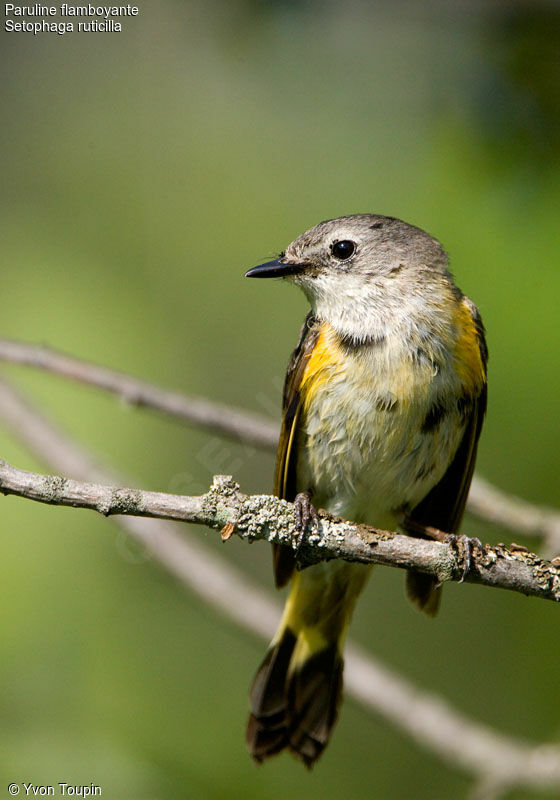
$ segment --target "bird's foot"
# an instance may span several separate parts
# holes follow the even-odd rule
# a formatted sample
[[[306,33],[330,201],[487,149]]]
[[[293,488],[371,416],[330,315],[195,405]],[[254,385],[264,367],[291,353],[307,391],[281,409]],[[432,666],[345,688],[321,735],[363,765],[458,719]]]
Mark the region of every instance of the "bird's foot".
[[[476,537],[471,538],[464,535],[459,535],[445,532],[431,526],[425,525],[409,518],[405,516],[404,525],[405,529],[414,535],[418,535],[444,543],[450,544],[455,550],[459,561],[462,562],[462,574],[459,582],[463,582],[466,578],[473,564],[473,554],[475,548],[479,550],[484,557],[486,552],[480,540]]]
[[[296,515],[296,526],[299,535],[295,550],[297,555],[305,542],[308,534],[309,523],[315,524],[318,530],[319,526],[319,517],[317,511],[311,502],[312,492],[309,490],[297,494],[294,500]]]
[[[475,548],[479,550],[484,557],[485,549],[480,540],[476,537],[469,537],[465,535],[446,534],[443,540],[452,546],[456,550],[459,562],[462,562],[462,574],[459,582],[463,583],[472,568],[473,562],[473,556]]]

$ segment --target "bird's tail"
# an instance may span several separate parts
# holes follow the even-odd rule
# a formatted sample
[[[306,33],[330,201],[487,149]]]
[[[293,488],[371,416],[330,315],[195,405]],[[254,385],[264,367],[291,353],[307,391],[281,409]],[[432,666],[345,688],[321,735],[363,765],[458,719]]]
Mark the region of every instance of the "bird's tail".
[[[250,713],[247,730],[247,743],[252,756],[258,763],[286,748],[311,768],[327,744],[336,721],[342,693],[343,658],[342,653],[344,638],[357,596],[366,582],[370,569],[362,565],[332,561],[313,566],[295,576],[280,626],[254,679],[250,693]]]

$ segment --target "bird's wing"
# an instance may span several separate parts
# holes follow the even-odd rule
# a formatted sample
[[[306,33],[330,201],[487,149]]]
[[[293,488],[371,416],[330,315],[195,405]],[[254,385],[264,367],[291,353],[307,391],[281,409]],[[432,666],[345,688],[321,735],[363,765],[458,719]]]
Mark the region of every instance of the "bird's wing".
[[[487,397],[486,373],[488,356],[483,325],[476,306],[465,297],[465,301],[473,320],[476,340],[480,354],[481,378],[479,393],[471,397],[461,400],[463,413],[467,421],[465,432],[456,454],[446,472],[439,482],[417,506],[408,514],[415,522],[433,527],[448,533],[457,533],[464,511],[474,469],[478,441],[486,409]]]
[[[488,355],[483,324],[476,307],[469,299],[463,298],[472,317],[478,349],[480,354],[481,380],[479,393],[462,401],[464,414],[467,421],[464,435],[452,461],[444,475],[421,502],[407,515],[407,519],[422,526],[428,526],[447,533],[457,533],[463,516],[474,470],[478,442],[486,409],[487,399],[487,389],[486,374]],[[413,601],[429,614],[435,614],[439,603],[439,591],[434,589],[435,583],[433,579],[421,573],[411,572],[408,577],[407,587],[409,595]],[[412,535],[418,535],[412,526],[409,531]]]
[[[464,511],[474,469],[478,441],[486,407],[487,390],[485,384],[479,396],[471,402],[467,426],[459,447],[449,467],[438,483],[428,494],[407,516],[415,522],[447,533],[457,533]]]
[[[309,312],[302,327],[297,345],[289,361],[284,385],[282,422],[277,454],[274,484],[274,493],[280,498],[292,501],[297,494],[296,481],[297,451],[296,441],[297,437],[297,425],[302,402],[300,388],[304,372],[319,335],[320,327],[313,314]],[[278,587],[284,586],[292,576],[295,566],[295,559],[293,551],[290,547],[273,544],[273,561],[275,580]]]

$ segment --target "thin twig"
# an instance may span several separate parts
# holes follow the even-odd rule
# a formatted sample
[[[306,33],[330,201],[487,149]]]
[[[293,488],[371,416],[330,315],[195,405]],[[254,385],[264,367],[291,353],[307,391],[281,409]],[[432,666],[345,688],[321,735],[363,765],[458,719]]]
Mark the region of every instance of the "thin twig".
[[[537,536],[542,537],[545,543],[544,552],[546,556],[551,557],[560,553],[560,512],[550,507],[534,505],[514,495],[501,491],[479,476],[474,476],[468,500],[468,510],[479,518],[528,536]]]
[[[162,493],[78,481],[59,476],[46,476],[21,470],[0,459],[0,491],[47,504],[69,506],[94,510],[106,516],[117,515],[138,516],[183,521],[219,529],[228,526],[228,530],[249,541],[260,540],[297,547],[301,566],[327,559],[338,558],[368,564],[377,564],[421,571],[433,575],[440,582],[463,579],[464,539],[449,543],[420,539],[342,520],[323,513],[318,522],[319,531],[307,535],[304,547],[298,546],[299,535],[294,504],[268,495],[245,496],[230,476],[216,476],[210,489],[205,495],[191,496]],[[541,559],[524,548],[508,549],[502,546],[480,548],[473,544],[472,563],[465,580],[483,585],[512,590],[527,595],[560,602],[560,566]]]
[[[124,373],[106,368],[65,354],[45,346],[26,344],[14,341],[0,339],[0,360],[33,367],[102,389],[118,396],[133,406],[144,407],[178,418],[219,433],[264,448],[275,448],[278,441],[278,426],[261,415],[237,409],[212,401],[164,389]]]
[[[275,450],[278,440],[278,425],[262,415],[235,408],[208,400],[164,389],[132,376],[67,355],[48,347],[0,339],[0,359],[12,363],[30,366],[63,376],[113,393],[132,405],[149,408],[261,448]],[[499,490],[480,477],[474,477],[468,502],[468,510],[475,516],[528,536],[543,537],[546,543],[546,555],[560,554],[560,512],[554,509],[538,506]]]
[[[549,789],[560,788],[560,749],[557,745],[525,743],[500,734],[467,718],[438,696],[421,691],[351,643],[346,650],[345,683],[346,692],[411,737],[417,744],[453,766],[497,785]],[[266,593],[252,585],[249,579],[234,567],[206,550],[173,523],[120,515],[113,520],[145,547],[148,554],[184,584],[241,627],[267,639],[273,635],[280,617],[280,607]],[[14,435],[52,468],[85,480],[108,482],[116,480],[114,472],[103,469],[80,447],[63,434],[8,386],[0,380],[0,415]]]

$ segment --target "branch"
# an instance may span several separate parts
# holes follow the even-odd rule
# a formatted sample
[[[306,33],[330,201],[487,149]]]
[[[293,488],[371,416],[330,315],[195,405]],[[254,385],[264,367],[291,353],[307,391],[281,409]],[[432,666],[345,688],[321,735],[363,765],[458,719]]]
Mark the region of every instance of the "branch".
[[[469,512],[481,519],[504,527],[528,536],[542,537],[546,544],[546,555],[551,556],[560,553],[560,512],[550,507],[534,505],[514,495],[501,491],[479,476],[475,476],[472,482],[467,505]]]
[[[368,564],[377,564],[421,571],[433,575],[440,582],[463,579],[464,544],[460,538],[455,544],[420,539],[343,520],[321,512],[317,531],[307,536],[303,547],[298,547],[300,535],[297,529],[294,504],[268,495],[247,496],[239,491],[239,486],[228,476],[216,476],[212,486],[206,494],[198,496],[176,495],[76,481],[58,476],[46,476],[21,470],[0,459],[0,491],[47,504],[69,506],[94,510],[104,515],[122,515],[177,520],[227,530],[227,538],[234,532],[241,538],[251,541],[264,540],[297,548],[300,568],[322,560],[337,558]],[[473,563],[466,577],[467,581],[560,602],[560,564],[544,561],[524,548],[507,549],[502,546],[480,548],[474,545]]]
[[[348,694],[409,735],[419,746],[430,751],[456,768],[460,768],[501,790],[515,786],[546,789],[560,787],[560,749],[557,745],[525,743],[497,733],[490,728],[472,721],[436,695],[420,690],[351,643],[346,648],[345,687]],[[178,530],[171,522],[120,516],[114,519],[121,528],[145,547],[148,554],[185,585],[238,625],[268,640],[273,636],[282,610],[266,593],[252,585],[247,577]],[[85,479],[104,481],[114,480],[113,472],[100,468],[84,450],[69,439],[31,407],[4,382],[0,381],[0,414],[14,434],[35,453],[57,470],[74,474]]]
[[[134,377],[69,356],[47,347],[0,339],[0,359],[12,363],[30,366],[63,376],[113,393],[133,405],[147,408],[176,417],[227,436],[267,449],[275,449],[278,441],[278,425],[264,416],[177,392],[166,390]],[[560,513],[553,509],[537,506],[501,491],[475,475],[468,501],[468,509],[473,515],[528,536],[544,537],[547,544],[547,555],[560,553]]]
[[[133,406],[149,408],[256,446],[273,449],[277,446],[279,431],[277,426],[265,417],[200,398],[164,389],[132,376],[72,357],[47,347],[0,339],[0,360],[41,369],[115,394]]]

